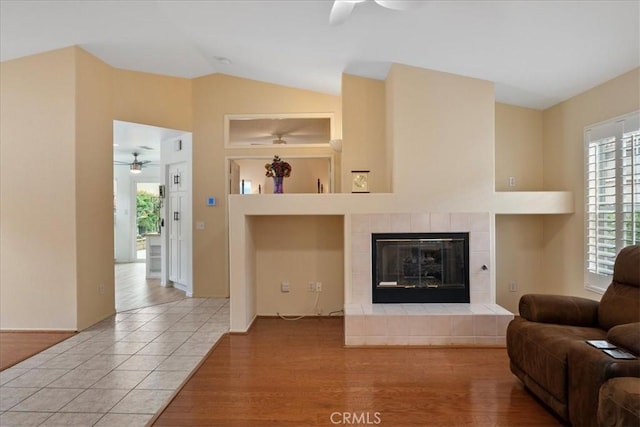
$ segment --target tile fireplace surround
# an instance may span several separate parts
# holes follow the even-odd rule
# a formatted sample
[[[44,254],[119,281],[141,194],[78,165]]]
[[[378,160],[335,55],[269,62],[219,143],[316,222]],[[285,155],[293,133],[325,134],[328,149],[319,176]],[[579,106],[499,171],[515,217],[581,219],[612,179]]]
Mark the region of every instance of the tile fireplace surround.
[[[403,214],[351,214],[351,290],[346,294],[345,315],[345,346],[463,345],[494,346],[505,346],[506,325],[514,318],[513,314],[493,302],[495,298],[491,269],[491,217],[489,213],[409,213]],[[392,233],[452,232],[469,232],[470,288],[470,304],[455,303],[415,304],[372,304],[371,233]],[[482,269],[483,265],[489,266],[487,270]]]

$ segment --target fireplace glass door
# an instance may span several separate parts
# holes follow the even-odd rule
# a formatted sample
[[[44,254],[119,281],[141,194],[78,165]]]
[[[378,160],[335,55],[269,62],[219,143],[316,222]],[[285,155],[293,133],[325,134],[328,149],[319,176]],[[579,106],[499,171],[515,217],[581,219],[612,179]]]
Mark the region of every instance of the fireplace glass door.
[[[468,245],[468,233],[439,233],[395,234],[372,234],[373,260],[373,302],[469,302]]]

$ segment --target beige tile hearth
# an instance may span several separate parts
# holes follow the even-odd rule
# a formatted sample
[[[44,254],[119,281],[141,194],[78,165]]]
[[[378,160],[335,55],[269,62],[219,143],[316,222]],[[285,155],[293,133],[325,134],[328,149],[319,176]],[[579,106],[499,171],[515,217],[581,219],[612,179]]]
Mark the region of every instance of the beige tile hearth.
[[[446,304],[350,304],[345,306],[345,345],[350,346],[436,345],[465,346],[505,346],[506,326],[514,318],[513,314],[496,304]]]

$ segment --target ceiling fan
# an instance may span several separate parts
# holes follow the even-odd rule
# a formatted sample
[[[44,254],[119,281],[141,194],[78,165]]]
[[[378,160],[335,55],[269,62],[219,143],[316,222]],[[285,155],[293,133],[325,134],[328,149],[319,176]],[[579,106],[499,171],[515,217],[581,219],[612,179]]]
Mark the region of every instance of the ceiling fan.
[[[255,140],[255,142],[251,142],[251,145],[272,145],[287,144],[287,140],[281,138],[285,135],[281,133],[277,134],[272,134],[268,136],[273,137],[277,138],[270,141],[267,141],[264,139],[269,137],[261,137],[249,138]]]
[[[151,163],[151,161],[142,161],[138,160],[138,157],[139,153],[135,152],[133,153],[132,153],[134,157],[134,161],[130,162],[114,161],[115,166],[116,165],[129,165],[130,169],[130,173],[137,174],[141,173],[143,165],[145,165]]]
[[[331,10],[329,20],[331,26],[339,25],[346,21],[346,20],[358,3],[362,3],[368,0],[335,0]],[[389,9],[401,11],[408,10],[419,5],[419,0],[373,0],[374,2],[383,7]]]
[[[273,144],[287,144],[287,141],[282,139],[282,134],[277,134],[273,136],[276,136],[277,138],[272,141]]]

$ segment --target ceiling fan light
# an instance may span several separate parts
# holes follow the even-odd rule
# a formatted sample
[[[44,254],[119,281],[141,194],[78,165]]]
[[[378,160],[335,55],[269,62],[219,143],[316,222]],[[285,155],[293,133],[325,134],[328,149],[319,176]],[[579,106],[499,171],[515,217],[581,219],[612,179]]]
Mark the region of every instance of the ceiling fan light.
[[[404,11],[413,9],[417,8],[422,5],[420,1],[412,0],[374,0],[377,4],[383,7],[394,10],[400,11]]]
[[[130,173],[134,174],[138,174],[141,173],[142,169],[142,164],[137,162],[135,162],[130,165]]]
[[[361,1],[354,2],[342,0],[335,0],[330,13],[329,21],[331,26],[336,26],[342,24],[347,18],[350,15],[356,4]]]

